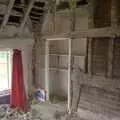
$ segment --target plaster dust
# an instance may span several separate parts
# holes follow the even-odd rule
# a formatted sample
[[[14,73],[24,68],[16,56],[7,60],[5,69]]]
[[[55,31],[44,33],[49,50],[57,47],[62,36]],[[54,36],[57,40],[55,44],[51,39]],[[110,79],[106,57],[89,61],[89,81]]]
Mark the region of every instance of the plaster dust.
[[[21,111],[18,109],[13,109],[9,107],[11,106],[7,105],[1,105],[0,108],[0,120],[120,120],[119,118],[107,117],[101,114],[91,112],[86,110],[80,109],[75,113],[75,112],[70,114],[69,116],[67,112],[67,107],[65,103],[61,103],[53,104],[45,102],[46,103],[40,103],[32,105],[31,106],[31,107],[28,113],[25,113]]]
[[[40,104],[32,105],[32,109],[36,109],[38,113],[37,113],[38,115],[36,116],[40,116],[41,120],[120,120],[120,118],[111,117],[107,117],[103,115],[98,113],[94,113],[87,110],[82,109],[78,109],[78,112],[75,113],[70,115],[67,114],[67,108],[66,104],[62,103],[58,104],[44,103]]]

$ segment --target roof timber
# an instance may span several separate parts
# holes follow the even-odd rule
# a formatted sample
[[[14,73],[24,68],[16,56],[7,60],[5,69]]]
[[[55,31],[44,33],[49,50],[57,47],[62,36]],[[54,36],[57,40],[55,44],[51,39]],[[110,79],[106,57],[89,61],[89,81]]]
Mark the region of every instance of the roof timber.
[[[32,32],[33,28],[32,22],[29,16],[28,17],[27,23],[30,31]],[[23,0],[20,1],[22,2],[20,3],[25,4],[25,1]],[[24,15],[25,13],[25,9],[23,9]]]
[[[120,36],[120,28],[116,28],[108,27],[109,28],[105,27],[107,28],[100,28],[86,29],[80,29],[72,33],[68,33],[64,34],[60,33],[62,34],[47,34],[43,36],[46,38],[58,38],[61,37],[59,38],[64,37],[66,38],[67,36],[67,38],[71,37],[80,38],[86,38],[90,37],[88,38],[103,37],[111,37],[112,38],[113,37]]]
[[[32,8],[35,1],[36,0],[31,0],[31,1],[27,10],[24,17],[22,22],[21,22],[19,35],[20,35],[22,31],[27,20],[29,14]]]
[[[14,4],[15,0],[10,0],[10,1],[5,13],[7,14],[4,15],[4,19],[1,25],[0,31],[4,30],[3,29],[6,25],[8,21],[10,14],[11,11]]]
[[[100,28],[86,29],[80,29],[78,30],[73,34],[77,37],[109,37],[120,36],[120,28],[118,27],[119,28],[107,27],[105,28]]]

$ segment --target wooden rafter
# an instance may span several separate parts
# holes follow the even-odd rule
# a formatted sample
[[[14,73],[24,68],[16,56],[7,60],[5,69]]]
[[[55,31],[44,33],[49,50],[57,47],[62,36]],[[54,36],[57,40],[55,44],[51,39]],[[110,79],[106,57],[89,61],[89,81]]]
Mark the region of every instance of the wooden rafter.
[[[29,16],[28,17],[28,21],[27,21],[29,29],[31,30],[29,31],[33,31],[33,27],[32,22]],[[21,3],[24,4],[25,4],[25,0],[21,0]],[[23,9],[25,15],[26,10],[25,12],[25,9]]]
[[[6,10],[5,15],[3,21],[1,25],[0,31],[2,31],[6,25],[9,19],[10,13],[13,7],[15,0],[10,0],[9,4]]]
[[[32,8],[35,1],[36,0],[31,0],[27,10],[24,17],[22,22],[21,22],[19,34],[20,35],[22,31],[27,20],[29,14]]]
[[[71,35],[75,37],[76,38],[85,38],[90,37],[88,38],[99,37],[109,37],[120,36],[120,28],[119,27],[117,28],[107,27],[109,28],[97,28],[85,29],[81,29],[74,31],[76,32],[66,33],[62,33],[53,35],[53,34],[46,33],[45,37],[48,38],[53,38],[56,37],[54,38],[59,37],[70,37]]]

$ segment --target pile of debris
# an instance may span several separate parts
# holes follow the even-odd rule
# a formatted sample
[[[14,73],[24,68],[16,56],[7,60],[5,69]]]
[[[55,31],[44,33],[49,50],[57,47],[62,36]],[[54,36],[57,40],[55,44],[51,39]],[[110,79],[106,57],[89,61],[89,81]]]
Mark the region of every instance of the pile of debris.
[[[22,111],[18,109],[13,109],[9,107],[11,106],[7,105],[1,105],[0,108],[0,120],[41,120],[40,116],[37,116],[37,112],[38,111],[34,110],[31,109],[29,112],[25,113]]]

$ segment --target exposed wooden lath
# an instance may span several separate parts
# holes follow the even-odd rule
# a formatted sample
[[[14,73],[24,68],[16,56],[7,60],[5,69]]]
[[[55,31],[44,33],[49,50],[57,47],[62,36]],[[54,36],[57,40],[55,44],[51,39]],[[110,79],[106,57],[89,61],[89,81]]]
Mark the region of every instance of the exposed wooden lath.
[[[19,35],[20,35],[22,31],[27,20],[29,14],[32,8],[35,1],[36,0],[31,0],[30,4],[29,5],[28,10],[27,10],[23,20],[20,26],[20,30]]]
[[[8,7],[6,10],[4,17],[4,19],[1,26],[0,30],[1,32],[6,25],[8,21],[10,14],[11,11],[14,4],[15,0],[10,0]]]
[[[0,30],[2,31],[6,26],[7,25],[13,25],[20,28],[18,32],[19,32],[18,35],[20,35],[21,34],[23,29],[25,25],[26,24],[27,24],[30,31],[35,31],[36,27],[34,27],[38,25],[41,26],[41,25],[38,24],[42,24],[43,18],[45,11],[47,11],[46,6],[46,1],[38,0],[40,1],[36,0],[32,0],[31,2],[23,0],[6,0],[2,2],[0,0],[0,5],[4,7],[4,9],[6,9],[5,13],[4,15],[4,10],[1,12],[0,10],[0,22],[1,26]],[[40,30],[41,29],[39,26],[39,30],[37,29],[37,31],[41,31]],[[29,2],[30,4],[27,3]]]

